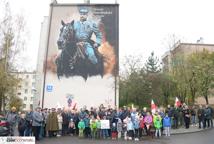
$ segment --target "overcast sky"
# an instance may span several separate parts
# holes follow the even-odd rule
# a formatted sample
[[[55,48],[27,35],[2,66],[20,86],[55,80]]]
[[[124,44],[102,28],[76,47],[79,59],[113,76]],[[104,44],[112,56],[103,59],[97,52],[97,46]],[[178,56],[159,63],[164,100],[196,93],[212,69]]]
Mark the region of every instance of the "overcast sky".
[[[213,0],[117,0],[120,5],[120,13],[119,15],[120,19],[119,23],[120,29],[119,28],[120,33],[119,38],[120,36],[120,59],[129,54],[136,55],[141,54],[145,61],[152,51],[160,58],[167,50],[165,43],[168,36],[174,34],[183,39],[187,42],[195,43],[200,37],[203,37],[205,43],[210,43],[214,44],[214,21],[213,14],[214,16]],[[22,13],[26,17],[27,25],[28,30],[29,28],[30,35],[27,47],[26,55],[29,57],[27,66],[25,67],[31,68],[35,68],[36,66],[38,48],[39,44],[39,40],[41,24],[45,16],[49,16],[49,5],[52,0],[9,0],[11,5],[12,13]],[[81,3],[85,0],[58,0],[58,3]],[[91,3],[114,3],[116,0],[91,0]]]

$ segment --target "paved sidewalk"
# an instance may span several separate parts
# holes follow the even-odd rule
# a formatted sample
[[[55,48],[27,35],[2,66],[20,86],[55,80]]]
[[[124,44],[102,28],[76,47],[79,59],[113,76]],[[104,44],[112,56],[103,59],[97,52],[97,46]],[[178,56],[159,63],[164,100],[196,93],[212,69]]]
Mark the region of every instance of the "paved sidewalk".
[[[203,131],[211,128],[202,129],[204,128],[199,129],[198,126],[191,126],[189,127],[191,128],[187,129],[183,127],[181,127],[177,129],[171,129],[171,133],[172,135],[179,134],[191,133]]]
[[[171,131],[171,135],[181,134],[192,133],[198,132],[210,129],[211,128],[202,129],[204,128],[199,129],[198,126],[190,126],[190,128],[188,129],[183,128],[185,127],[181,127],[177,129],[171,129],[170,133]],[[16,127],[14,134],[15,132],[15,136],[18,136],[19,134],[17,129]],[[164,136],[164,131],[163,134]]]

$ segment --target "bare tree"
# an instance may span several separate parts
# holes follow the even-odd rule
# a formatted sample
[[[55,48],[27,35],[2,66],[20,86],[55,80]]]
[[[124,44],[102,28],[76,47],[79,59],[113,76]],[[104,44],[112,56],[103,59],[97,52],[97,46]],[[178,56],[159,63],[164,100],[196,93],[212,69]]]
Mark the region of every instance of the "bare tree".
[[[21,52],[23,51],[25,47],[26,37],[25,24],[26,26],[25,20],[23,15],[15,15],[17,16],[12,15],[9,2],[7,1],[0,1],[1,12],[0,19],[0,70],[1,68],[0,75],[0,112],[3,108],[4,111],[6,99],[10,102],[10,98],[14,99],[15,93],[14,89],[18,84],[19,80],[13,75],[9,72],[13,71],[17,71],[18,67],[17,67],[20,61]]]

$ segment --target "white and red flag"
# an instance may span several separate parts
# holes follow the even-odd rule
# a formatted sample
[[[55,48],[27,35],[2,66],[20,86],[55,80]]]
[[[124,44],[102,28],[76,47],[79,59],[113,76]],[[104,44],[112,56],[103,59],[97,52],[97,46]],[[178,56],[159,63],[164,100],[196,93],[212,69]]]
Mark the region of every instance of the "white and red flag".
[[[181,104],[180,100],[176,97],[175,102],[175,106],[179,107]]]
[[[154,102],[152,98],[151,103],[151,112],[154,114],[156,111],[157,107]]]

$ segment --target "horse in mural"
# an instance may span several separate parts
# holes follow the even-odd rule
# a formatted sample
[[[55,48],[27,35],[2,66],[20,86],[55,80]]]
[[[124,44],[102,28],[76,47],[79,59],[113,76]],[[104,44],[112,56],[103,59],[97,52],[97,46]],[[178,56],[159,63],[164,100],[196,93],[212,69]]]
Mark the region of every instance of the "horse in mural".
[[[61,27],[59,36],[57,41],[57,45],[60,52],[60,53],[56,58],[55,62],[56,66],[56,71],[58,78],[60,78],[64,76],[68,78],[68,77],[75,76],[82,76],[86,81],[88,77],[98,75],[100,75],[102,78],[104,74],[104,58],[102,54],[97,50],[99,49],[94,48],[95,55],[97,58],[97,64],[94,64],[89,60],[87,54],[86,56],[86,51],[84,46],[84,42],[78,42],[75,38],[75,32],[73,27],[74,23],[74,21],[70,22],[71,23],[66,23],[62,20],[61,23],[62,27]],[[90,39],[90,43],[93,45],[94,41]]]

